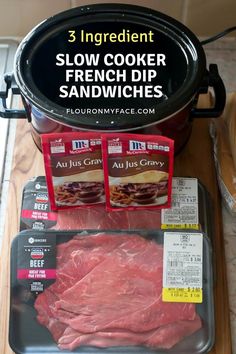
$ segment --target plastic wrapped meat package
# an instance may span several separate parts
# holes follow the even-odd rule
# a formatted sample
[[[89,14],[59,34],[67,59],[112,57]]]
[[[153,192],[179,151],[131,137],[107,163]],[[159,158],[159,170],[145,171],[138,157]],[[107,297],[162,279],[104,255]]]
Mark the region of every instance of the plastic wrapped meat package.
[[[143,229],[147,228],[152,229],[157,229],[161,227],[161,214],[160,210],[145,210],[139,211],[140,210],[131,211],[120,211],[106,212],[103,206],[98,206],[85,209],[76,210],[76,209],[68,211],[64,210],[58,212],[57,224],[52,228],[58,230],[92,229],[104,230],[102,229]]]
[[[23,190],[21,210],[20,231],[27,229],[42,230],[48,229],[65,230],[73,230],[94,229],[99,230],[106,229],[143,229],[147,228],[152,229],[157,229],[161,227],[161,210],[149,210],[119,211],[107,212],[104,205],[92,205],[94,206],[84,208],[59,210],[56,212],[51,210],[45,177],[39,176],[28,181]]]
[[[57,231],[36,232],[32,231],[22,231],[13,243],[12,250],[10,344],[16,353],[34,353],[44,352],[57,353],[61,351],[84,353],[91,349],[95,353],[104,353],[113,346],[113,353],[129,353],[133,352],[150,353],[204,353],[212,347],[214,339],[214,323],[210,244],[207,238],[203,237],[203,302],[197,304],[190,302],[166,302],[162,301],[163,275],[163,232],[131,231],[69,232]],[[44,269],[47,279],[42,280],[43,271],[36,273],[25,269],[27,256],[32,262],[32,251],[36,261],[43,258],[38,257],[49,248],[54,253],[56,274],[53,280],[53,264],[46,265],[47,255],[45,259]],[[37,247],[36,243],[42,240],[47,240],[43,247]],[[27,278],[18,276],[25,273],[32,274]],[[28,293],[22,301],[22,293]],[[33,248],[28,247],[30,242],[34,244]],[[30,248],[30,256],[25,255]],[[38,291],[41,283],[45,285]],[[30,334],[27,328],[31,328]]]
[[[156,230],[161,228],[161,210],[127,210],[107,212],[103,205],[96,205],[90,207],[66,210],[52,211],[50,207],[46,182],[44,176],[39,176],[28,181],[23,190],[20,223],[20,232],[27,229],[42,230],[50,229],[61,230],[73,230],[94,229],[98,230],[115,229],[119,230],[124,229],[152,229]],[[196,193],[195,197],[199,204],[198,211],[198,220],[201,229],[211,238],[212,228],[211,208],[209,208],[211,201],[208,193],[202,184],[196,180]],[[183,205],[183,210],[175,210],[176,213],[180,212],[179,217],[184,214],[186,205]],[[184,219],[181,223],[184,224],[188,221]]]

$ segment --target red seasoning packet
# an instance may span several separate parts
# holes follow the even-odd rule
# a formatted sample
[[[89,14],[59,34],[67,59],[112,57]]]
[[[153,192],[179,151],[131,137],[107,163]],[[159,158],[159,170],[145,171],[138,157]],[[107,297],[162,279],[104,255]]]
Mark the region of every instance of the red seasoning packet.
[[[48,134],[42,135],[42,144],[44,159],[46,178],[50,202],[52,210],[65,209],[76,207],[88,206],[105,202],[104,187],[104,179],[102,163],[101,144],[101,138],[99,133],[85,133],[73,132],[71,133],[64,133]]]
[[[173,169],[174,143],[171,139],[160,136],[148,135],[126,134],[112,134],[102,135],[102,147],[105,189],[106,197],[106,206],[109,211],[114,210],[129,210],[140,209],[169,208],[171,205],[171,196]]]

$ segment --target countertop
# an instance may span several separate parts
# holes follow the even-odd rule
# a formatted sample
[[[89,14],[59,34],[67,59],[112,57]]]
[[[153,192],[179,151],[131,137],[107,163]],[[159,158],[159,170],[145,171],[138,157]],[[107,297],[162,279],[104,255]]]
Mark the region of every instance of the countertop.
[[[236,354],[236,217],[232,217],[223,205],[222,207],[223,223],[225,247],[225,252],[227,272],[229,301],[231,325],[232,341],[232,350],[233,354]],[[218,66],[219,72],[225,84],[227,93],[236,92],[236,40],[231,38],[227,39],[222,39],[211,44],[205,45],[205,50],[208,63],[216,63]]]
[[[214,165],[211,140],[209,134],[209,119],[199,119],[194,121],[191,137],[185,147],[175,159],[175,176],[188,176],[197,177],[207,189],[213,201],[214,208],[213,209],[214,235],[212,241],[214,256],[214,273],[215,277],[214,288],[215,320],[216,328],[215,344],[209,354],[231,354],[231,343],[230,328],[229,309],[227,288],[223,233],[221,219],[221,206]],[[12,240],[18,232],[19,228],[20,209],[22,192],[22,188],[25,183],[30,177],[40,175],[44,173],[42,154],[36,148],[31,137],[30,126],[27,121],[19,120],[17,124],[12,162],[6,211],[6,219],[0,259],[0,286],[1,290],[0,295],[0,331],[1,335],[0,348],[0,354],[13,354],[8,344],[8,334],[9,316],[8,312],[10,299],[9,294],[10,287],[9,280],[10,266],[9,262],[10,254],[10,247]],[[209,107],[209,96],[207,95],[201,98],[201,107]]]

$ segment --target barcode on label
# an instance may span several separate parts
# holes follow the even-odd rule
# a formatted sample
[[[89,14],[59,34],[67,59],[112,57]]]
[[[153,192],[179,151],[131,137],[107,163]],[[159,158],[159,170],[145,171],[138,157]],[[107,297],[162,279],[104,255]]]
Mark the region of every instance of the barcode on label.
[[[190,238],[191,237],[187,234],[182,234],[181,237],[181,242],[185,243],[188,242],[189,242]]]
[[[170,267],[175,267],[173,268],[179,267],[177,268],[181,267],[182,269],[183,265],[183,262],[175,260],[168,260],[167,264],[169,268]]]
[[[188,287],[197,288],[202,288],[202,244],[203,236],[201,233],[183,232],[176,232],[164,232],[164,256],[163,279],[163,287],[171,287],[184,288]]]
[[[193,178],[173,178],[172,193],[172,204],[170,209],[162,209],[161,216],[161,228],[166,230],[168,224],[173,229],[175,225],[177,229],[178,228],[183,228],[190,229],[192,224],[194,229],[197,229],[196,225],[200,224],[199,223],[198,202],[198,184],[197,179]]]
[[[175,202],[173,201],[171,205],[173,207],[171,208],[176,207],[180,207],[180,203],[179,202]]]

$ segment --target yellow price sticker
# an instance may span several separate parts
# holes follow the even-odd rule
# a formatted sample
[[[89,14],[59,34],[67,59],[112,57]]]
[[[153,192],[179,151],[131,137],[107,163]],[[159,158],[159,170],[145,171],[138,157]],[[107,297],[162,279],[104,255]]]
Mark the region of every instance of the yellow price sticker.
[[[161,227],[161,229],[189,229],[198,230],[200,229],[200,225],[198,224],[162,224]]]
[[[203,299],[202,290],[202,288],[163,288],[162,293],[162,301],[165,302],[177,302],[202,303]]]

